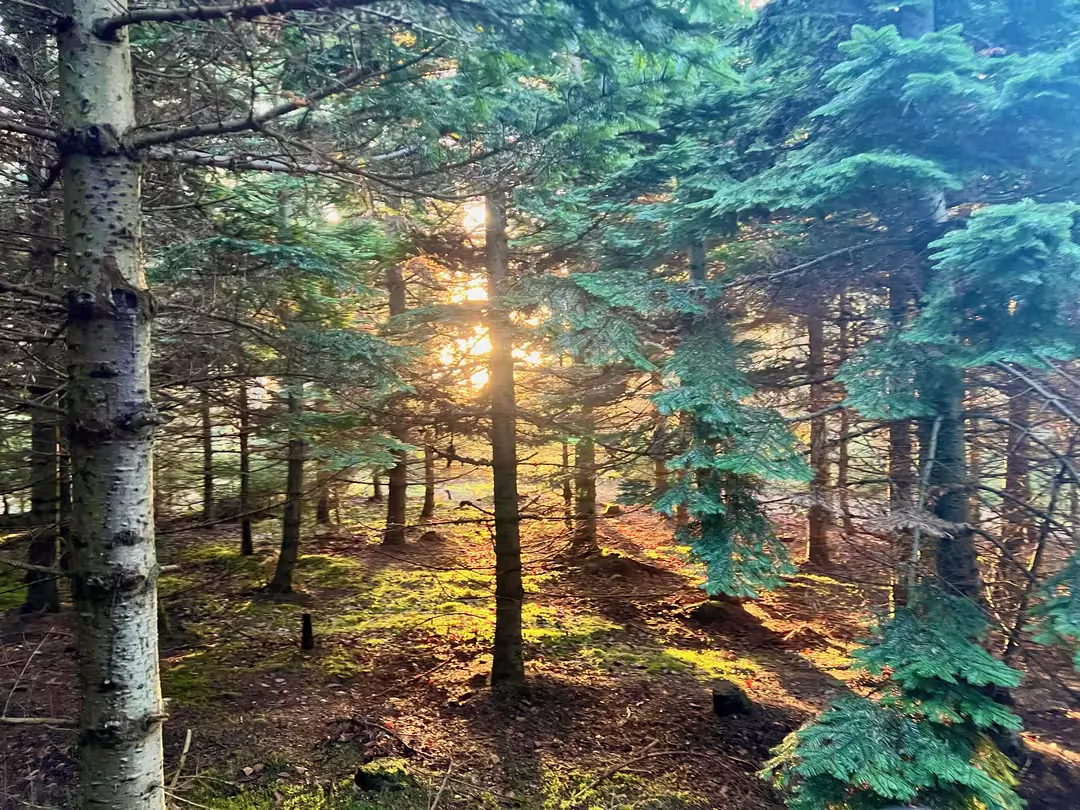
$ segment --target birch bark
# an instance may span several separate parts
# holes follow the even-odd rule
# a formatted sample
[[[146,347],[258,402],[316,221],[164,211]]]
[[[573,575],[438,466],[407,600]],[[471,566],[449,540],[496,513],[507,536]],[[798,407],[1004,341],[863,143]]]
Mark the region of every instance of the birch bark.
[[[127,32],[105,40],[93,31],[95,21],[127,11],[127,0],[65,0],[69,23],[58,32],[65,225],[69,250],[67,353],[72,512],[71,535],[71,574],[80,654],[79,671],[83,701],[80,722],[81,807],[123,810],[164,810],[161,731],[162,714],[157,647],[157,565],[155,556],[152,493],[152,443],[156,415],[150,399],[149,371],[152,307],[140,256],[139,162],[123,143],[136,123]]]

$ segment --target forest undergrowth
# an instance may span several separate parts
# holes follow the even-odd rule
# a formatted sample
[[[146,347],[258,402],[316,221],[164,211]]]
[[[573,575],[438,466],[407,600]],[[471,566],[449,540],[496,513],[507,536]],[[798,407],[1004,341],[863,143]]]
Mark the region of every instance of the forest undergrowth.
[[[478,490],[471,508],[443,501],[427,525],[414,528],[408,546],[389,549],[377,543],[380,506],[358,500],[343,511],[341,527],[312,533],[291,598],[271,599],[261,589],[274,564],[277,521],[256,524],[256,555],[240,557],[233,524],[197,525],[181,521],[163,527],[161,593],[169,628],[162,641],[162,681],[170,718],[165,731],[167,788],[172,806],[226,810],[326,810],[474,808],[725,808],[759,810],[783,806],[758,773],[773,746],[845,690],[871,694],[876,684],[849,668],[851,650],[887,603],[871,554],[848,554],[840,536],[832,569],[792,576],[784,588],[740,609],[706,600],[700,568],[672,541],[672,522],[645,510],[629,510],[601,521],[601,554],[568,559],[561,522],[525,523],[527,689],[494,692],[489,688],[492,558],[487,524],[467,522],[471,509],[484,510],[483,482],[463,484]],[[1080,778],[1080,716],[1061,698],[1069,667],[1049,655],[1032,662],[1016,697],[1030,757],[1020,782],[1032,810],[1072,809]],[[0,697],[25,717],[61,717],[76,714],[71,632],[66,614],[5,626],[0,657]],[[74,778],[73,735],[33,726],[7,730],[0,745],[3,808],[62,804]],[[750,714],[718,718],[712,711],[710,687],[720,680],[736,683],[754,703]],[[302,615],[312,616],[315,649],[301,650]],[[354,773],[361,765],[373,780],[367,792],[354,789]],[[800,532],[778,515],[781,534]]]

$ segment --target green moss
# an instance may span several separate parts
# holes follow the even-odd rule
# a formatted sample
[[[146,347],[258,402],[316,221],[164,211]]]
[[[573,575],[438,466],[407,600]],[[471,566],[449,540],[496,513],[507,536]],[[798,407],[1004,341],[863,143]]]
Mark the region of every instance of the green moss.
[[[16,608],[24,604],[26,596],[26,589],[24,583],[25,572],[12,567],[0,564],[0,612]]]
[[[521,806],[545,810],[702,810],[711,806],[706,798],[678,787],[678,779],[672,775],[646,779],[623,773],[617,774],[596,784],[598,774],[590,771],[575,771],[565,774],[546,770],[542,776],[543,782],[540,794],[535,802],[527,801]]]
[[[641,670],[651,675],[664,675],[672,673],[685,673],[705,682],[718,678],[741,679],[752,677],[761,671],[761,667],[750,659],[737,657],[724,650],[692,650],[673,648],[640,648],[618,644],[584,650],[580,653],[585,658],[594,662],[597,666],[610,671],[633,669]]]
[[[321,588],[355,588],[363,578],[364,568],[356,561],[350,558],[323,554],[303,554],[298,561],[296,569],[297,579],[304,583],[308,583]]]
[[[168,666],[162,670],[162,693],[164,697],[176,703],[189,707],[207,705],[216,697],[222,693],[211,684],[208,673],[199,660],[185,661],[178,664]],[[202,657],[196,656],[196,660]]]
[[[428,792],[414,787],[400,791],[365,794],[354,792],[351,779],[325,789],[320,786],[279,784],[244,791],[234,796],[196,795],[196,801],[217,810],[426,810],[430,801]]]
[[[355,652],[347,647],[337,647],[316,659],[313,663],[329,677],[345,680],[353,678],[368,670],[356,659]]]
[[[527,602],[523,610],[523,639],[553,655],[564,655],[576,653],[585,645],[595,643],[609,636],[620,627],[607,620],[591,615]]]

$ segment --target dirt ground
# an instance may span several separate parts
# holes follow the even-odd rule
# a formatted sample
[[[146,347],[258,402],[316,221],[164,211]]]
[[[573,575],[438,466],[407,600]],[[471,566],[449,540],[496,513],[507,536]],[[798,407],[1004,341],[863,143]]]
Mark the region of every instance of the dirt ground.
[[[163,599],[171,627],[162,644],[163,687],[171,715],[165,731],[167,788],[174,805],[229,809],[338,807],[709,808],[768,810],[782,805],[757,774],[771,748],[837,693],[860,684],[848,667],[850,652],[885,596],[864,551],[838,542],[836,572],[798,575],[786,588],[737,614],[703,610],[698,570],[673,547],[671,525],[644,510],[603,520],[603,555],[570,565],[560,555],[565,539],[561,522],[535,522],[525,530],[527,606],[525,610],[529,687],[518,694],[494,694],[488,687],[492,562],[487,524],[453,524],[463,513],[447,504],[430,527],[440,535],[390,550],[377,544],[376,509],[350,511],[347,527],[307,538],[294,597],[272,602],[258,590],[274,563],[277,523],[260,523],[256,557],[240,558],[235,525],[198,528],[176,524],[161,531]],[[1028,677],[1017,696],[1031,758],[1020,777],[1031,810],[1075,810],[1080,788],[1080,711],[1060,685],[1068,663],[1043,652],[1023,662]],[[70,617],[64,614],[24,623],[9,613],[0,632],[0,697],[9,716],[72,717],[77,711]],[[73,732],[46,726],[0,730],[0,803],[4,809],[63,806],[73,785]],[[368,802],[343,787],[363,760],[403,763],[405,789]],[[710,683],[719,678],[739,684],[755,704],[751,714],[719,718],[712,712]],[[307,654],[299,649],[301,616],[312,615],[317,647]]]

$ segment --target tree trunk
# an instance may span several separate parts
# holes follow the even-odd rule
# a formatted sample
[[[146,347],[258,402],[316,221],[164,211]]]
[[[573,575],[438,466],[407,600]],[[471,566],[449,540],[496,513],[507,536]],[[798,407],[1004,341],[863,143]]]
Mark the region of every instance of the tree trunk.
[[[486,234],[485,251],[488,280],[489,387],[491,402],[491,442],[494,498],[495,548],[495,623],[491,685],[524,683],[524,670],[522,627],[522,609],[524,596],[519,528],[516,444],[516,409],[512,325],[504,302],[509,285],[509,259],[505,192],[493,191],[486,198]]]
[[[962,372],[954,369],[941,369],[941,380],[934,397],[935,412],[939,421],[933,457],[926,462],[931,465],[927,479],[933,491],[938,494],[933,513],[939,518],[955,525],[954,529],[939,538],[937,544],[937,569],[939,578],[947,593],[981,600],[982,590],[973,533],[970,528],[969,496],[966,478],[966,454],[964,424],[964,388]]]
[[[95,21],[126,12],[127,0],[70,0],[69,15],[58,32],[65,225],[69,258],[68,401],[72,491],[71,560],[82,699],[78,753],[82,807],[98,810],[163,810],[162,721],[157,635],[157,579],[152,500],[152,442],[157,416],[149,397],[150,329],[153,311],[140,256],[139,163],[121,145],[135,123],[129,38],[123,33],[112,42],[95,35]]]
[[[299,434],[300,427],[297,422],[303,408],[303,388],[301,384],[299,390],[291,387],[288,396],[288,411],[293,424],[289,427],[292,434],[288,447],[288,459],[286,489],[282,529],[282,543],[274,575],[266,589],[273,593],[286,594],[291,592],[294,571],[299,554],[303,496],[303,478],[307,449],[306,441]]]
[[[239,418],[239,490],[241,530],[241,556],[248,556],[254,553],[252,525],[252,507],[250,491],[251,480],[250,433],[250,407],[248,397],[248,385],[246,380],[241,380],[237,401]]]
[[[915,483],[915,472],[912,436],[912,423],[910,419],[898,419],[890,422],[888,426],[888,457],[889,497],[890,511],[894,516],[911,513]],[[911,531],[904,527],[895,531],[895,554],[898,565],[893,587],[893,604],[899,606],[907,604],[908,584],[915,574],[912,569],[913,537]],[[902,328],[906,320],[909,301],[906,282],[896,275],[889,278],[889,306],[890,318],[895,329]]]
[[[561,444],[561,494],[563,506],[564,523],[568,531],[573,532],[574,526],[574,510],[573,475],[570,462],[570,444],[564,440]]]
[[[667,417],[657,410],[651,444],[650,453],[652,460],[654,497],[658,497],[667,491],[669,474],[666,463]]]
[[[592,418],[588,408],[583,408],[582,419],[584,431],[575,448],[574,500],[575,504],[575,528],[571,552],[577,554],[585,554],[597,551],[596,462],[595,441],[592,435]]]
[[[204,388],[200,390],[200,408],[202,459],[202,520],[208,523],[214,519],[214,470],[213,427],[211,409],[211,401],[208,389]]]
[[[408,462],[408,454],[406,450],[398,450],[393,452],[397,463],[388,471],[387,504],[387,516],[382,540],[383,544],[397,546],[406,544],[407,510]],[[402,426],[396,426],[393,435],[396,440],[403,443],[408,441],[408,431]]]
[[[31,398],[44,407],[32,412],[30,457],[32,537],[26,559],[31,565],[53,568],[57,562],[58,529],[60,522],[60,500],[58,471],[59,451],[57,417],[50,409],[60,401],[53,390],[58,382],[48,370],[56,357],[50,346],[42,352],[40,368],[35,372],[38,384],[30,387]],[[31,179],[31,191],[39,197],[31,206],[29,229],[31,236],[28,264],[30,278],[44,286],[53,286],[56,281],[54,206],[40,187],[39,179],[43,170],[36,159],[28,162],[28,175]],[[28,571],[26,576],[27,592],[23,613],[56,612],[61,608],[57,576],[38,571]]]
[[[333,522],[332,515],[332,490],[331,483],[332,477],[324,471],[320,471],[317,477],[316,491],[318,495],[316,503],[316,524],[320,526],[331,526]]]
[[[1029,399],[1025,385],[1021,384],[1011,384],[1005,391],[1009,397],[1008,408],[1009,425],[1006,452],[1006,466],[1004,488],[1005,497],[1002,506],[1001,537],[1007,549],[1015,554],[1020,553],[1029,542],[1033,534],[1031,516],[1027,508],[1030,500],[1029,472],[1030,468],[1028,432],[1030,428]]]
[[[32,565],[53,568],[57,562],[57,531],[59,524],[58,431],[55,414],[35,410],[31,427],[31,511],[32,537],[27,554],[27,561]],[[44,611],[57,612],[61,608],[56,575],[35,571],[28,571],[26,576],[27,596],[21,612],[34,613]],[[35,388],[30,389],[32,397],[43,404],[53,401],[48,388]]]
[[[385,545],[404,545],[406,541],[408,471],[408,452],[404,450],[397,450],[393,452],[395,463],[388,473],[387,506],[387,516],[382,541]],[[407,310],[406,288],[400,265],[395,263],[387,267],[385,274],[386,285],[389,301],[389,314],[391,318],[404,314]],[[409,441],[409,433],[408,426],[396,420],[391,432],[396,441],[406,445]],[[401,398],[395,398],[395,404],[401,404]],[[394,419],[402,419],[399,415]]]
[[[63,570],[70,570],[72,498],[71,491],[71,471],[70,458],[65,431],[61,430],[59,435],[58,456],[59,504],[59,541],[60,565]]]
[[[384,499],[380,473],[373,473],[372,480],[373,493],[370,499],[371,502],[376,503],[382,503]]]
[[[420,515],[420,519],[429,519],[434,515],[436,499],[435,494],[436,485],[435,464],[435,454],[433,445],[427,440],[424,446],[424,498]]]
[[[851,426],[851,416],[849,408],[840,406],[840,415],[837,460],[837,474],[836,485],[844,535],[849,538],[855,534],[851,508],[850,483],[850,450],[848,436]],[[839,335],[839,361],[842,366],[849,358],[852,351],[851,324],[852,316],[847,295],[840,296],[838,319]]]
[[[829,480],[829,462],[827,450],[827,417],[823,414],[812,417],[810,424],[810,465],[813,471],[813,478],[810,485],[810,506],[808,512],[808,529],[807,560],[812,566],[825,567],[829,565],[828,534],[830,519],[827,503]],[[815,314],[807,316],[807,329],[809,342],[808,369],[810,384],[810,411],[815,414],[826,407],[824,322],[820,315]]]

